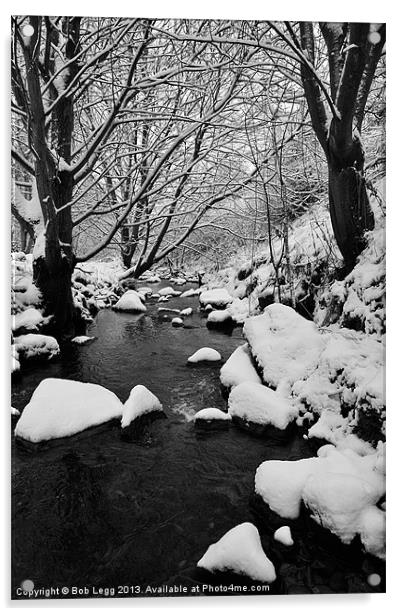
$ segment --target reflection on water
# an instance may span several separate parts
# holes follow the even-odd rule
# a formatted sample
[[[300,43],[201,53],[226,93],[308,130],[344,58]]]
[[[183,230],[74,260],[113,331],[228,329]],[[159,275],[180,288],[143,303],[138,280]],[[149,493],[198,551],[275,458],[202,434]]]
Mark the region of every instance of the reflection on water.
[[[241,329],[235,329],[231,337],[208,329],[197,313],[185,322],[193,327],[176,329],[158,313],[155,305],[145,315],[135,316],[102,310],[88,333],[97,339],[86,346],[66,345],[61,360],[34,367],[14,385],[13,406],[22,409],[41,380],[50,376],[99,383],[113,391],[124,401],[135,384],[143,384],[160,398],[168,417],[152,424],[140,442],[128,443],[120,440],[118,426],[83,437],[73,437],[55,446],[32,453],[13,446],[12,486],[13,552],[12,583],[14,592],[23,579],[32,579],[36,586],[100,584],[111,586],[121,584],[165,584],[169,581],[192,580],[197,576],[194,566],[209,545],[236,524],[250,520],[260,526],[264,544],[287,581],[277,591],[286,593],[294,584],[306,592],[314,592],[314,578],[299,575],[309,561],[323,563],[330,577],[337,574],[359,580],[362,592],[368,592],[361,561],[338,561],[309,539],[308,556],[302,539],[292,565],[283,561],[283,556],[250,507],[255,468],[265,459],[296,459],[312,455],[308,444],[297,436],[286,446],[256,438],[232,428],[228,431],[200,435],[187,420],[199,409],[209,406],[225,407],[220,391],[218,366],[186,367],[186,358],[203,345],[214,347],[226,358],[242,342]],[[173,299],[168,306],[174,308],[197,307],[197,299]],[[342,592],[330,587],[326,592]]]

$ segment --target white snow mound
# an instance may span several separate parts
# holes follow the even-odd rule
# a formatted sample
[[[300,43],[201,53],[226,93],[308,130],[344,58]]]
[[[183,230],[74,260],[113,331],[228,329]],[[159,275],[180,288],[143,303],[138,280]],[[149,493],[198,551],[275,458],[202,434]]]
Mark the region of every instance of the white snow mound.
[[[238,385],[231,390],[228,401],[228,411],[232,417],[236,416],[250,422],[264,425],[269,424],[281,430],[286,429],[289,423],[296,418],[298,411],[287,398],[285,398],[275,391],[259,383],[246,381]]]
[[[21,358],[26,359],[31,359],[35,358],[42,359],[51,359],[56,356],[59,355],[60,351],[59,345],[56,339],[52,337],[38,334],[27,334],[15,338],[14,343],[15,349]]]
[[[139,294],[134,290],[127,290],[121,297],[115,305],[114,309],[119,311],[136,312],[145,312],[146,308],[142,302]]]
[[[263,550],[257,528],[252,523],[246,522],[235,527],[228,531],[218,542],[211,545],[197,564],[197,566],[212,572],[217,571],[223,572],[230,571],[246,576],[257,581],[272,583],[276,578],[275,568],[272,562],[268,559]]]
[[[274,535],[274,539],[284,545],[288,546],[292,546],[294,543],[291,533],[291,531],[289,526],[282,526],[275,531]]]
[[[193,416],[194,421],[198,419],[206,421],[219,420],[228,421],[232,420],[229,414],[217,408],[212,407],[210,408],[206,408],[199,411]]]
[[[236,349],[221,368],[220,373],[220,379],[223,386],[229,389],[236,386],[245,381],[247,381],[261,384],[261,380],[254,367],[252,362],[247,343]]]
[[[70,436],[86,429],[103,423],[121,416],[123,407],[121,402],[114,393],[97,384],[87,383],[64,379],[49,378],[42,381],[35,390],[29,403],[24,409],[15,429],[15,436],[36,443],[43,441]]]
[[[12,326],[13,332],[23,328],[30,331],[38,331],[39,326],[43,323],[44,319],[40,311],[33,307],[27,309],[20,313],[13,315],[12,320],[13,321]]]
[[[220,307],[224,308],[233,301],[233,297],[229,294],[226,288],[218,288],[204,291],[200,294],[199,299],[201,305],[204,306],[210,305],[216,307]]]
[[[141,416],[156,411],[162,411],[162,405],[157,397],[143,385],[136,385],[131,391],[129,397],[123,406],[122,415],[121,427],[124,428],[128,427],[132,421]]]
[[[384,448],[381,442],[374,453],[362,456],[349,449],[338,450],[332,445],[326,445],[319,450],[319,457],[292,461],[271,460],[264,462],[258,467],[255,478],[255,490],[275,513],[285,518],[298,518],[302,499],[309,510],[312,518],[319,524],[340,538],[342,542],[349,544],[357,534],[367,551],[381,557],[385,554],[385,531],[384,512],[375,505],[385,495],[384,458]]]
[[[187,359],[187,363],[211,362],[216,362],[221,360],[222,358],[219,352],[214,349],[207,347],[203,347],[197,351]]]
[[[282,380],[286,380],[293,384],[296,380],[306,378],[315,368],[324,345],[325,340],[314,323],[305,319],[290,307],[276,303],[267,307],[262,315],[246,319],[244,327],[244,334],[250,346],[252,354],[263,371],[264,381],[269,384],[277,387]]]

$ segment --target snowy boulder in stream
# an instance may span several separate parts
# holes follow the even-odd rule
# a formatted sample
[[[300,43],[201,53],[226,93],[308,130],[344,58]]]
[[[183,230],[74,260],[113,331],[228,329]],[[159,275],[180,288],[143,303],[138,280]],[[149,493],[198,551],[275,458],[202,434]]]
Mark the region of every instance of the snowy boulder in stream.
[[[203,362],[219,362],[222,358],[219,352],[214,349],[207,347],[203,347],[197,351],[187,359],[187,363],[191,364],[195,364]]]
[[[170,286],[166,287],[165,287],[159,290],[160,295],[163,296],[169,297],[170,296],[177,296],[181,295],[181,292],[180,291],[176,291]]]
[[[34,443],[67,437],[87,429],[121,417],[123,409],[122,403],[114,393],[97,384],[87,383],[64,379],[49,378],[43,380],[35,390],[29,403],[24,409],[15,429],[15,436],[20,439]]]
[[[71,342],[79,345],[83,345],[95,339],[94,338],[93,336],[80,335],[82,336],[77,336],[71,339]]]
[[[208,430],[221,429],[225,429],[229,428],[231,418],[229,414],[217,408],[212,407],[210,408],[206,408],[199,411],[194,415],[193,419],[195,423],[196,428],[199,428]]]
[[[231,390],[228,401],[228,410],[234,422],[240,427],[245,430],[259,434],[268,434],[279,437],[282,431],[285,437],[292,427],[298,412],[289,399],[285,398],[275,391],[259,383],[246,381],[238,385]]]
[[[141,297],[135,290],[128,290],[123,294],[119,300],[114,306],[114,310],[127,312],[138,313],[145,312],[146,308],[142,302]]]
[[[184,322],[180,317],[176,317],[172,319],[171,323],[173,327],[183,327],[184,323]]]
[[[284,545],[289,547],[294,545],[294,542],[292,538],[291,531],[289,526],[282,526],[275,531],[274,535],[274,539]]]
[[[224,329],[233,326],[234,322],[230,313],[228,309],[224,309],[222,310],[212,310],[208,315],[206,324],[208,328],[213,329]]]
[[[192,297],[198,295],[200,295],[200,289],[196,289],[192,288],[183,292],[180,297],[183,298],[187,298]]]
[[[236,349],[221,368],[220,374],[220,378],[223,388],[227,391],[245,381],[261,384],[261,380],[254,367],[247,343]]]
[[[121,434],[122,438],[127,440],[134,436],[137,427],[148,420],[159,416],[164,416],[162,404],[156,396],[148,389],[142,385],[136,385],[131,391],[129,397],[123,405],[121,425],[122,430]]]
[[[268,559],[263,550],[257,528],[248,521],[229,530],[218,542],[211,545],[202,558],[198,561],[197,566],[212,573],[217,572],[232,572],[260,582],[271,583],[275,581],[276,577],[275,569],[273,563]]]
[[[200,294],[199,299],[201,306],[205,308],[207,305],[211,305],[214,308],[224,308],[233,301],[233,297],[228,293],[227,289],[223,288],[213,289],[204,291]]]

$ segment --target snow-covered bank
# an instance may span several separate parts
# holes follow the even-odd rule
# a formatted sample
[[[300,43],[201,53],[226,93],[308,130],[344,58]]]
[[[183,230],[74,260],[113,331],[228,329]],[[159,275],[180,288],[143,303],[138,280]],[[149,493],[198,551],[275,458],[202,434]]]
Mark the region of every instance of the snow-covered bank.
[[[244,334],[248,342],[250,351],[265,383],[288,396],[298,409],[300,426],[304,419],[311,424],[317,422],[311,429],[308,436],[324,439],[329,442],[336,444],[354,431],[375,444],[380,440],[384,440],[385,430],[384,369],[384,346],[374,337],[333,325],[324,329],[298,315],[292,308],[277,303],[265,308],[264,314],[245,320]]]

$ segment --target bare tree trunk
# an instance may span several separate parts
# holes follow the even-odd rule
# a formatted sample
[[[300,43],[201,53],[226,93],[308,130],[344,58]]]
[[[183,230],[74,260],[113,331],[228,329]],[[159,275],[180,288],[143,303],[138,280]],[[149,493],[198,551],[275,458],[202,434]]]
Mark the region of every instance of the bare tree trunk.
[[[370,206],[363,169],[364,161],[364,155],[359,136],[355,137],[348,152],[340,150],[339,145],[345,143],[342,136],[336,136],[336,131],[330,131],[335,133],[334,138],[329,140],[328,153],[328,174],[330,215],[336,241],[344,259],[346,271],[350,271],[353,267],[358,256],[365,247],[365,232],[374,228],[374,216]]]

